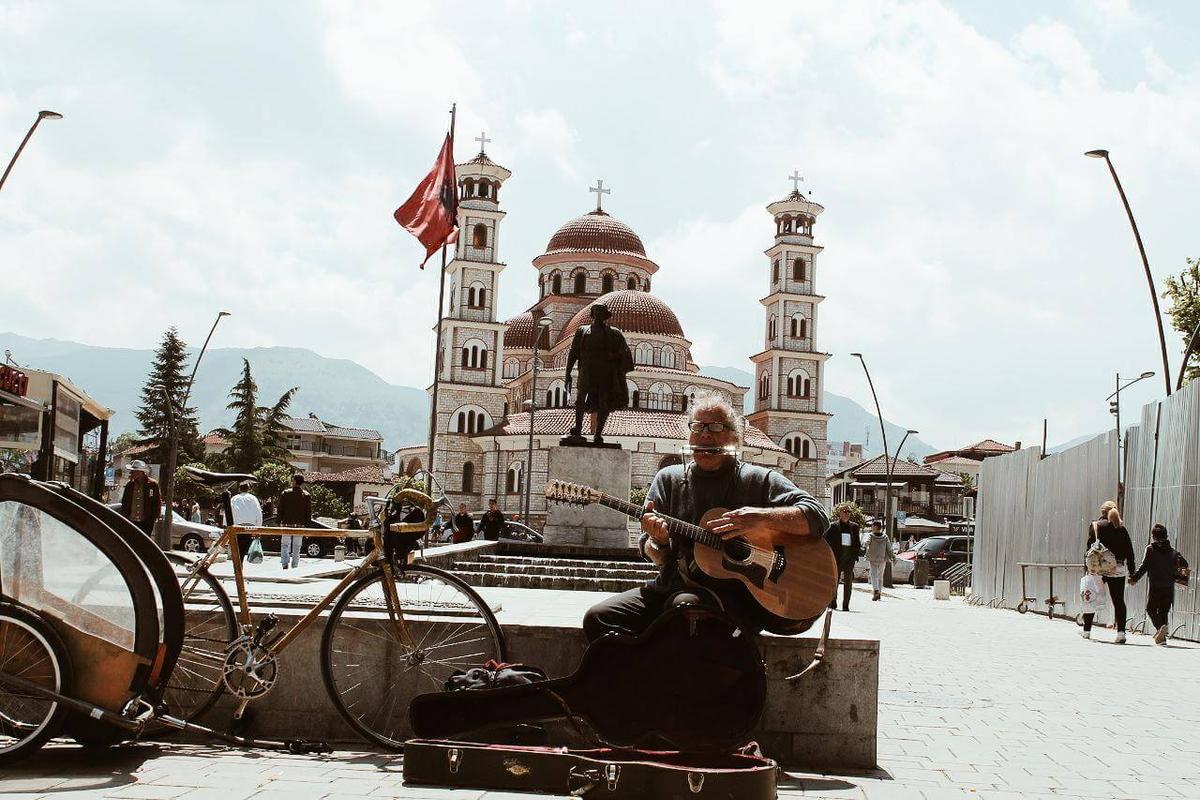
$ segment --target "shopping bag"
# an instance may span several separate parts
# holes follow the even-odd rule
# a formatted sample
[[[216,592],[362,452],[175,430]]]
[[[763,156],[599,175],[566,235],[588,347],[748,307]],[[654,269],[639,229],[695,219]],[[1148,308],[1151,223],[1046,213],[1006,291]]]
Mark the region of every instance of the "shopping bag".
[[[262,562],[264,557],[264,551],[259,537],[254,537],[248,549],[246,558],[249,563],[254,564],[258,564]]]
[[[1099,611],[1104,600],[1104,585],[1103,580],[1100,576],[1092,574],[1086,574],[1080,580],[1079,590],[1082,607],[1082,613],[1093,614]]]

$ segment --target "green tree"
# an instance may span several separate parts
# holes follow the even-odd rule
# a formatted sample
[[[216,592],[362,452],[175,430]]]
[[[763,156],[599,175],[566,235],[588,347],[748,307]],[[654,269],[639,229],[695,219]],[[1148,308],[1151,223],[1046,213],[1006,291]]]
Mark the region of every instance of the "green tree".
[[[1168,311],[1173,326],[1179,334],[1185,349],[1200,322],[1200,259],[1186,258],[1187,267],[1177,276],[1169,276],[1166,280],[1166,288],[1162,296],[1172,302]],[[1200,376],[1200,342],[1193,351],[1184,375],[1184,384]]]
[[[292,476],[295,471],[290,465],[276,461],[267,461],[253,473],[257,479],[256,492],[261,499],[278,498],[282,492],[291,487],[292,483]]]
[[[629,502],[638,506],[644,506],[646,496],[649,487],[648,486],[637,486],[631,487]]]
[[[850,510],[850,521],[860,526],[860,528],[865,529],[867,525],[866,515],[861,507],[856,503],[848,501],[838,504],[834,509],[834,520],[837,520],[837,514],[844,508]]]
[[[283,394],[273,406],[259,409],[264,454],[266,458],[285,459],[288,455],[288,450],[286,446],[286,428],[282,421],[288,416],[287,411],[294,394],[298,391],[298,387],[292,387]]]
[[[224,453],[228,468],[234,471],[252,473],[270,458],[281,459],[286,456],[283,420],[290,402],[298,387],[287,390],[272,407],[258,406],[258,387],[253,378],[249,361],[243,358],[244,366],[242,376],[229,393],[230,402],[226,409],[235,411],[236,415],[232,428],[221,428],[213,431],[230,442]]]
[[[151,369],[142,389],[141,406],[135,413],[139,426],[137,444],[150,447],[143,455],[145,461],[160,464],[166,463],[171,433],[170,420],[171,414],[164,396],[164,388],[171,401],[179,434],[179,461],[200,461],[203,454],[195,407],[182,407],[187,385],[187,357],[185,344],[179,337],[175,328],[171,327],[167,330],[155,354]]]
[[[137,445],[137,436],[131,432],[123,432],[109,443],[108,450],[110,454],[117,454]]]
[[[324,516],[340,520],[349,514],[349,506],[330,489],[323,485],[315,484],[307,487],[311,497],[312,513],[313,517]]]
[[[957,473],[962,480],[964,490],[969,491],[974,488],[974,479],[968,472],[960,472]]]

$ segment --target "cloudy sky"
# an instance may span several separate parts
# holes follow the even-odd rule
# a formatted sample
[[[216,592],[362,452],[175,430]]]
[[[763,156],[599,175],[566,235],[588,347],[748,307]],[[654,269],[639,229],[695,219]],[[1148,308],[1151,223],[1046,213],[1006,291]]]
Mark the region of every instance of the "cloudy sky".
[[[490,156],[512,170],[503,199],[501,316],[512,316],[535,300],[533,259],[560,224],[592,207],[587,186],[599,176],[614,190],[605,207],[638,231],[661,270],[654,290],[678,312],[699,363],[747,368],[761,337],[772,223],[763,206],[787,193],[793,168],[826,211],[819,221],[819,345],[828,352],[827,387],[869,405],[869,390],[851,350],[866,353],[886,416],[944,447],[988,437],[1034,442],[1048,416],[1052,443],[1110,425],[1105,400],[1115,372],[1162,371],[1147,288],[1124,214],[1103,163],[1081,156],[1086,149],[1108,147],[1127,187],[1158,281],[1200,253],[1195,236],[1200,160],[1200,65],[1194,43],[1200,9],[1189,2],[960,2],[604,3],[55,3],[0,0],[0,147],[6,159],[40,108],[57,109],[66,119],[41,126],[0,195],[0,261],[7,330],[111,346],[152,347],[169,324],[198,345],[217,310],[231,310],[214,343],[227,346],[294,345],[361,362],[394,383],[428,384],[436,292],[434,270],[417,271],[420,249],[390,217],[432,163],[452,100],[459,104],[459,160],[473,156],[477,131],[487,129]],[[1129,401],[1145,402],[1163,391],[1160,378],[1131,388]],[[1183,347],[1168,329],[1174,370]]]

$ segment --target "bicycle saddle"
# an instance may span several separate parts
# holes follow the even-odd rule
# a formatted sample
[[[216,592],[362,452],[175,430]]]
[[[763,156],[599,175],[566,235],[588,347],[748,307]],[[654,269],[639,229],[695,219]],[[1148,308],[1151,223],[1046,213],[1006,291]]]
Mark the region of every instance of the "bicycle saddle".
[[[255,483],[258,479],[253,475],[248,474],[230,473],[219,473],[203,470],[189,466],[184,466],[183,469],[196,480],[207,485],[215,485],[227,483],[235,483],[247,480]]]

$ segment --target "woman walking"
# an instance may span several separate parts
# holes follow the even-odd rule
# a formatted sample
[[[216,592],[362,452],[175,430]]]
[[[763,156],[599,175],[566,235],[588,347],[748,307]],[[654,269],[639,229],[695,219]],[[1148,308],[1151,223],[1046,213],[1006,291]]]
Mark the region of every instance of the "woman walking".
[[[1168,622],[1170,610],[1173,603],[1175,582],[1178,575],[1187,575],[1188,564],[1181,554],[1170,545],[1167,528],[1161,524],[1155,524],[1152,528],[1152,542],[1146,547],[1141,567],[1129,579],[1129,584],[1133,585],[1144,575],[1148,575],[1149,583],[1147,595],[1146,611],[1156,629],[1153,639],[1156,645],[1163,645],[1167,639],[1169,628]]]
[[[869,576],[873,591],[872,601],[879,601],[881,597],[881,590],[883,577],[886,564],[892,560],[894,555],[891,539],[882,530],[881,523],[877,520],[871,523],[871,532],[867,539],[866,546],[866,556],[869,567]]]
[[[1091,573],[1102,577],[1112,602],[1117,629],[1116,644],[1126,644],[1126,627],[1127,615],[1124,594],[1125,583],[1135,568],[1135,557],[1130,537],[1124,526],[1115,501],[1106,501],[1100,508],[1100,518],[1089,525],[1087,533],[1085,568]],[[1084,613],[1083,618],[1083,629],[1081,636],[1085,639],[1090,639],[1095,613]]]

